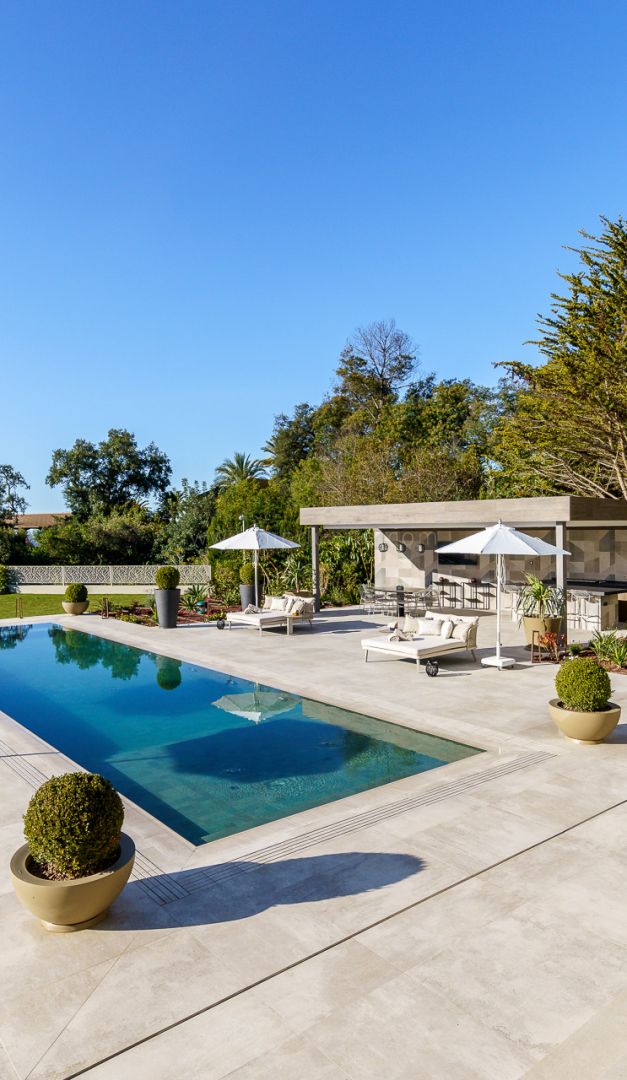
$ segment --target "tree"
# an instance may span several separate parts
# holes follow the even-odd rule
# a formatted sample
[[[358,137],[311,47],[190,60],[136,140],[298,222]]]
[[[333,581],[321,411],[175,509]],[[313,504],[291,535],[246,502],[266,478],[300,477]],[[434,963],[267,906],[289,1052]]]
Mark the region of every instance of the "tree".
[[[216,484],[221,488],[237,483],[243,480],[259,479],[265,477],[265,466],[262,460],[253,458],[247,453],[235,452],[232,459],[227,458],[215,469],[215,476]]]
[[[110,429],[106,438],[97,445],[79,438],[69,450],[54,450],[51,467],[45,481],[50,487],[61,486],[69,509],[81,520],[85,520],[91,513],[104,514],[136,502],[155,497],[162,498],[170,485],[171,467],[168,457],[152,442],[143,449],[138,448],[135,436],[125,429]]]
[[[268,464],[272,469],[273,475],[278,478],[285,478],[291,475],[300,462],[311,453],[314,447],[316,431],[314,421],[315,411],[309,404],[301,403],[295,407],[292,418],[283,413],[275,416],[273,433],[263,449],[268,455]]]
[[[580,234],[594,244],[576,250],[583,267],[576,273],[559,275],[569,285],[567,295],[552,294],[551,315],[538,318],[542,336],[534,342],[548,361],[537,368],[517,361],[507,363],[515,395],[514,409],[496,427],[493,454],[502,469],[502,483],[510,488],[515,477],[517,494],[543,494],[565,491],[596,497],[627,498],[627,226],[621,217],[615,222],[602,218],[603,230],[599,238],[586,233]]]
[[[184,562],[201,556],[205,552],[207,531],[216,509],[216,490],[197,483],[190,484],[183,478],[181,491],[172,494],[170,501],[169,514],[170,520],[163,530],[160,552],[165,561]]]
[[[20,493],[20,489],[28,489],[29,487],[21,473],[9,465],[0,465],[0,525],[13,525],[18,515],[25,512],[27,505],[25,498]]]
[[[93,515],[84,522],[75,516],[62,524],[40,531],[36,550],[38,561],[55,563],[108,565],[144,564],[153,561],[160,525],[156,517],[144,508],[133,506]]]
[[[397,400],[399,392],[409,381],[416,368],[416,348],[407,334],[397,328],[395,320],[380,320],[358,329],[342,351],[336,373],[338,378],[335,390],[336,395],[346,399],[351,412],[361,414],[366,426],[371,428],[376,426],[385,405]]]

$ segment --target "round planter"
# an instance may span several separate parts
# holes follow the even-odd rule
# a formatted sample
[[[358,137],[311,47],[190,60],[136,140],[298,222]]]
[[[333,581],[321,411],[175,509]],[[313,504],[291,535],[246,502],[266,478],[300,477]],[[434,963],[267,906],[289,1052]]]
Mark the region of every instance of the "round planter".
[[[62,606],[65,612],[71,615],[81,615],[86,611],[89,605],[89,600],[81,602],[68,602],[64,600],[62,602]]]
[[[250,605],[254,605],[255,601],[255,589],[254,585],[250,585],[240,584],[239,588],[242,611],[244,610]]]
[[[106,870],[87,877],[57,881],[43,879],[31,873],[28,866],[32,859],[27,843],[19,848],[12,857],[10,866],[13,888],[20,902],[41,921],[45,929],[54,932],[69,932],[87,928],[100,922],[106,915],[110,906],[123,889],[131,874],[135,857],[135,844],[127,834],[121,833],[119,860]]]
[[[561,616],[548,616],[542,617],[524,616],[523,621],[527,646],[533,644],[533,634],[536,630],[539,634],[552,633],[559,634],[562,626],[562,620]]]
[[[180,588],[163,590],[156,589],[154,594],[155,598],[159,626],[162,628],[175,628],[177,624],[178,613],[180,604]]]
[[[614,729],[618,724],[621,712],[621,707],[609,701],[605,709],[593,712],[580,712],[567,709],[562,705],[559,699],[555,698],[550,701],[548,706],[550,716],[562,733],[569,738],[582,743],[598,743],[603,741]]]

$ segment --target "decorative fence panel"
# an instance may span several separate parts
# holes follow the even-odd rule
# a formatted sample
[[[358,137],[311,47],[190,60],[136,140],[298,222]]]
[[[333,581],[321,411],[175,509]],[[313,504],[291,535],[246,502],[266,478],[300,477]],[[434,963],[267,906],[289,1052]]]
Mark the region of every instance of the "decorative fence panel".
[[[106,586],[123,585],[136,586],[141,585],[154,586],[158,565],[135,565],[117,566],[89,565],[68,565],[64,566],[48,565],[23,565],[7,567],[12,581],[16,586],[25,585],[59,585],[64,586],[70,583],[82,583],[88,586]],[[187,564],[179,566],[181,585],[207,585],[211,580],[211,566],[207,564]]]

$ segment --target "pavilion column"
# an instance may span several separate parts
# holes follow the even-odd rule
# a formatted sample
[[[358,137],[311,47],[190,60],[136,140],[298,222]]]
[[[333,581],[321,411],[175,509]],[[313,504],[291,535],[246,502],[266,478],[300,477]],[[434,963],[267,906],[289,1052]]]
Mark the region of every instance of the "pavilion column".
[[[567,555],[556,555],[556,584],[557,588],[563,590],[564,596],[564,604],[562,626],[562,633],[567,637],[567,578],[568,572],[567,559]],[[555,526],[555,542],[556,546],[565,550],[567,549],[567,527],[565,522],[557,522]]]
[[[311,544],[312,566],[312,589],[314,601],[314,612],[320,612],[320,593],[319,570],[319,526],[311,526]]]

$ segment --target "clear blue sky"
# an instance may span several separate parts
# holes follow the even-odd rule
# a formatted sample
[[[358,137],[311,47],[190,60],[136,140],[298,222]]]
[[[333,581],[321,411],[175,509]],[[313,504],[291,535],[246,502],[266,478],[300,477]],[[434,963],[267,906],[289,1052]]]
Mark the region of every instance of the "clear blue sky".
[[[129,427],[143,444],[154,439],[172,458],[175,478],[211,479],[216,463],[237,449],[257,453],[271,430],[273,415],[304,399],[316,403],[330,387],[337,354],[355,326],[390,316],[418,342],[424,370],[494,383],[493,361],[535,354],[523,346],[557,282],[556,271],[574,265],[560,245],[577,243],[578,228],[596,229],[600,212],[612,218],[625,210],[627,9],[622,2],[401,2],[397,0],[280,0],[131,0],[5,0],[0,15],[0,349],[3,410],[0,459],[22,470],[31,485],[31,510],[60,509],[62,497],[43,484],[52,451],[82,437],[99,440],[110,426]]]

